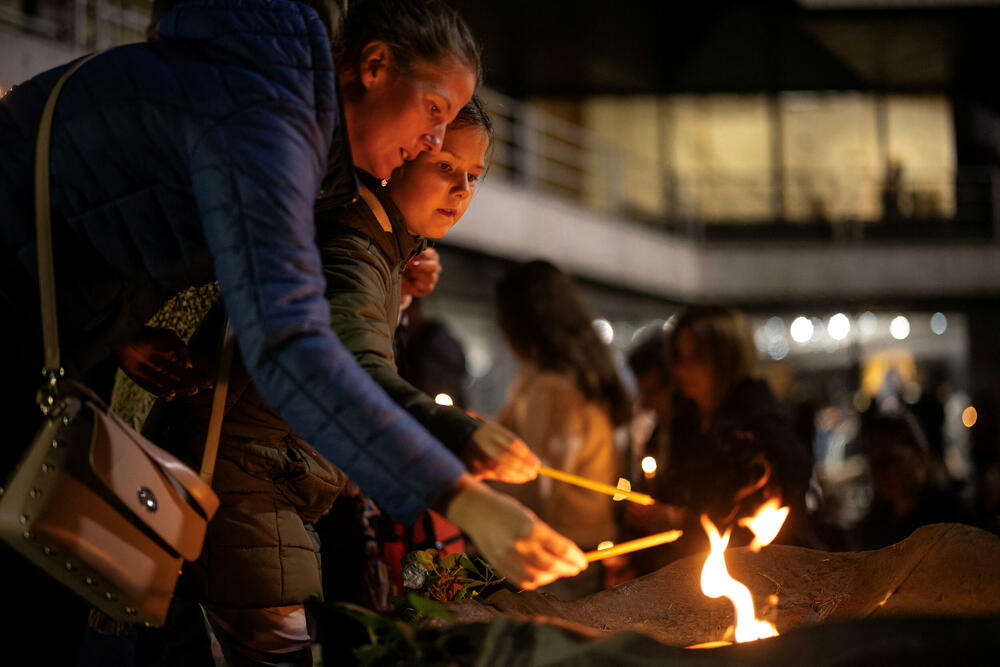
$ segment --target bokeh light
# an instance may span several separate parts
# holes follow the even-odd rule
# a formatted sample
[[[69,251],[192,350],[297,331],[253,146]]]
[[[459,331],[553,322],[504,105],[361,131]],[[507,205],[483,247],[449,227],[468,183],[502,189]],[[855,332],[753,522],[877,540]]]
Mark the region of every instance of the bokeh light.
[[[910,324],[908,319],[902,315],[898,315],[891,321],[889,329],[892,337],[898,340],[904,340],[910,335]]]
[[[614,330],[611,324],[607,319],[600,318],[593,321],[593,325],[602,341],[606,344],[611,344],[614,339]]]
[[[784,359],[789,353],[790,347],[786,338],[783,336],[776,336],[771,338],[768,344],[768,353],[771,358],[777,361]]]
[[[785,323],[781,317],[775,316],[769,318],[765,324],[765,330],[769,336],[775,336],[784,335],[786,330]]]
[[[973,406],[969,406],[962,412],[962,422],[965,427],[972,428],[976,423],[978,415],[976,410]]]
[[[859,329],[862,334],[866,336],[872,336],[877,332],[878,322],[877,316],[870,311],[866,311],[859,316],[858,321]]]
[[[942,312],[935,312],[930,319],[930,327],[933,333],[937,335],[942,335],[946,330],[948,325],[947,318]]]
[[[790,334],[793,340],[798,343],[803,344],[810,340],[814,331],[814,326],[810,320],[803,316],[799,316],[794,319],[790,328]]]
[[[453,406],[454,404],[453,400],[448,394],[440,393],[436,395],[434,399],[436,404],[443,406]]]
[[[655,459],[651,456],[647,456],[642,459],[641,463],[641,467],[644,473],[650,475],[656,472],[657,468],[657,463]]]
[[[837,313],[830,318],[827,327],[827,331],[833,340],[843,340],[849,334],[851,327],[850,319],[843,313]]]

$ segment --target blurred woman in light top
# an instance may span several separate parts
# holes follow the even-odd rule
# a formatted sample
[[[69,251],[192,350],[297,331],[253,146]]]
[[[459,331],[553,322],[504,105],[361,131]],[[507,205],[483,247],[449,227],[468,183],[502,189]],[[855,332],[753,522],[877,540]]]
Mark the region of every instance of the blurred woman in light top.
[[[533,261],[513,268],[499,282],[496,293],[500,328],[521,367],[497,421],[522,437],[544,465],[613,485],[617,482],[620,465],[613,441],[613,428],[631,418],[631,403],[618,377],[608,348],[601,340],[592,324],[595,317],[571,278],[547,261]],[[497,485],[538,513],[539,517],[585,550],[616,537],[614,506],[610,497],[541,476],[527,485]],[[547,589],[563,599],[571,599],[600,589],[601,568],[591,568],[577,578],[558,583]]]

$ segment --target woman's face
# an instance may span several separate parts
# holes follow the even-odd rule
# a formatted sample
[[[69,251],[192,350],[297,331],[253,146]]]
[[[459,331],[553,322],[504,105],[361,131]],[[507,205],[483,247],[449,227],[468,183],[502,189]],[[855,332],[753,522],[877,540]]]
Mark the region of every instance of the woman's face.
[[[448,130],[441,151],[436,155],[424,152],[398,169],[392,176],[390,188],[391,197],[402,213],[411,234],[432,238],[442,238],[465,212],[475,191],[476,182],[484,170],[489,140],[485,132],[476,126]]]
[[[672,367],[677,386],[683,395],[695,401],[703,411],[712,405],[715,387],[715,381],[713,369],[710,361],[698,353],[692,333],[687,330],[682,330],[677,333],[675,344],[675,356]]]
[[[414,62],[404,73],[394,66],[388,49],[373,42],[375,50],[366,47],[367,58],[363,60],[362,70],[359,76],[364,92],[358,97],[345,101],[349,135],[355,165],[378,178],[389,178],[394,169],[415,158],[423,151],[437,153],[441,147],[446,127],[471,97],[476,83],[474,73],[452,58],[439,63]]]

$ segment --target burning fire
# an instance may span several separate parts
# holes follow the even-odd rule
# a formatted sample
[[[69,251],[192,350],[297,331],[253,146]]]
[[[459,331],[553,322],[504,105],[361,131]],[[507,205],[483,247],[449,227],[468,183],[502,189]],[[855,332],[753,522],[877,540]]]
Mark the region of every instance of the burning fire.
[[[731,535],[730,528],[722,536],[707,515],[701,515],[701,522],[710,540],[711,550],[702,570],[701,587],[704,594],[711,598],[728,597],[735,607],[736,619],[734,635],[737,642],[746,642],[779,635],[773,623],[756,618],[753,600],[749,588],[731,577],[726,566],[724,554]],[[789,511],[788,507],[777,508],[777,500],[772,500],[760,508],[754,517],[740,520],[740,524],[750,529],[755,535],[751,548],[756,551],[770,543],[778,533]]]
[[[773,498],[758,509],[757,513],[752,517],[740,519],[738,524],[749,529],[755,536],[749,547],[753,552],[758,552],[775,538],[780,530],[789,512],[789,507],[779,507],[780,503],[779,499]]]

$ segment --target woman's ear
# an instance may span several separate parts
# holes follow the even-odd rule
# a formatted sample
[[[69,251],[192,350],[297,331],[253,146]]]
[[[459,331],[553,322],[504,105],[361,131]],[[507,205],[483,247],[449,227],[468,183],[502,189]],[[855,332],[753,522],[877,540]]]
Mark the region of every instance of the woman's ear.
[[[369,89],[384,78],[392,65],[392,54],[387,44],[381,41],[372,41],[361,50],[359,66],[360,80],[365,89]]]

